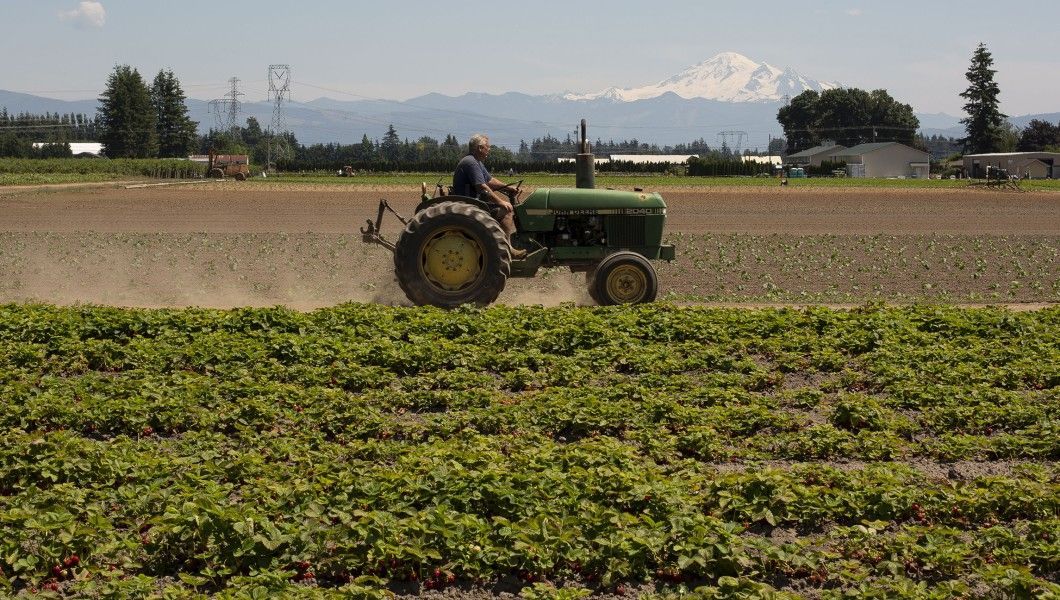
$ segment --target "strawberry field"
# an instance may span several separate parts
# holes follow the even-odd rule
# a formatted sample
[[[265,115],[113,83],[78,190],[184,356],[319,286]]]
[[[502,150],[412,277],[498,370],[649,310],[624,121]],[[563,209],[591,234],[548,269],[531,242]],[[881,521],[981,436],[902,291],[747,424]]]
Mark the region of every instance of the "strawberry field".
[[[351,304],[305,313],[286,309],[152,310],[8,304],[0,313],[0,595],[91,597],[384,597],[393,593],[480,597],[506,591],[529,597],[581,597],[596,594],[660,597],[1058,597],[1060,587],[1060,306],[1032,312],[928,306],[738,310],[653,305],[633,308],[505,307],[444,311]]]

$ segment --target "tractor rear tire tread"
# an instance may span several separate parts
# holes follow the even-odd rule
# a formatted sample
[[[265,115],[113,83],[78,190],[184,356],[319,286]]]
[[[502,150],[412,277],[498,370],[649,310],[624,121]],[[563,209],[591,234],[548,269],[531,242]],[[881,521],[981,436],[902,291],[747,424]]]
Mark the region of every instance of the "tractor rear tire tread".
[[[454,308],[464,304],[486,305],[494,302],[503,290],[511,271],[511,259],[508,238],[498,222],[482,209],[467,203],[455,201],[439,203],[417,213],[409,222],[397,241],[394,257],[395,271],[399,285],[410,301],[417,305],[432,305],[444,308]],[[444,292],[428,282],[422,272],[420,252],[428,236],[439,229],[448,226],[461,227],[466,233],[475,237],[481,244],[485,253],[483,260],[483,273],[474,286],[457,292]]]

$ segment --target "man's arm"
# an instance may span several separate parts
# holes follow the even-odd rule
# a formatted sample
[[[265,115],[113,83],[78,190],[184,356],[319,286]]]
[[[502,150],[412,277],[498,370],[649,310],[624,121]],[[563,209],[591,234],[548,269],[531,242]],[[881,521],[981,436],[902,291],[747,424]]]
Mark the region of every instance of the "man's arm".
[[[499,190],[508,187],[508,184],[504,183],[494,177],[490,177],[492,178],[487,183],[491,190]]]
[[[494,191],[505,187],[504,184],[495,179],[491,179],[489,182],[483,183],[478,185],[478,190],[482,193],[492,198],[496,203],[504,205],[510,203],[507,197]],[[501,184],[495,187],[495,182]]]

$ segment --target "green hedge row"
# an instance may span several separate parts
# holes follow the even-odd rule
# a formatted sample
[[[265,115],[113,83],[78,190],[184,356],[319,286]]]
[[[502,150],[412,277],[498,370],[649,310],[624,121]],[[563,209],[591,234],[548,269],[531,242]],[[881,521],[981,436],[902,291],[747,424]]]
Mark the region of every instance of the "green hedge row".
[[[189,178],[202,176],[206,170],[203,164],[181,159],[26,159],[0,158],[0,174],[79,174],[83,175],[106,174],[141,177],[164,178]]]

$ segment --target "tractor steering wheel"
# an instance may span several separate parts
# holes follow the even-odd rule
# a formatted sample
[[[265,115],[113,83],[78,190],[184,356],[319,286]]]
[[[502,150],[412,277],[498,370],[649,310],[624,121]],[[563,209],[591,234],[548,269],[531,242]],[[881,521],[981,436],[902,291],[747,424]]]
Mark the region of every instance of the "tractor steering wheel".
[[[524,180],[521,179],[512,186],[512,184],[507,184],[501,189],[509,198],[513,205],[517,203],[517,199],[521,192],[521,186]]]

